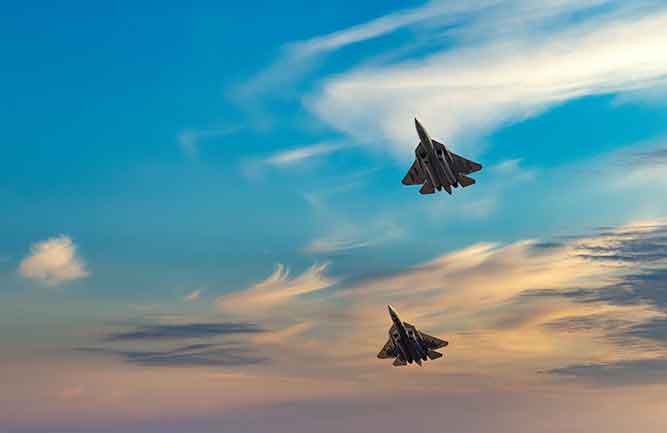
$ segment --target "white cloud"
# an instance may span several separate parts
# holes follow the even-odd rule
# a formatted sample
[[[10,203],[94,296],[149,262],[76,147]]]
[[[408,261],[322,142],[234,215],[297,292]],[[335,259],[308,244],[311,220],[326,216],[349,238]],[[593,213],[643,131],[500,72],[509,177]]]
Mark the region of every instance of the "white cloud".
[[[252,179],[261,177],[263,170],[268,167],[279,169],[295,168],[302,166],[307,162],[319,157],[328,155],[349,146],[346,142],[322,142],[305,146],[277,151],[262,158],[250,159],[245,160],[241,165],[241,169],[243,173],[247,178]]]
[[[266,313],[279,306],[295,300],[299,297],[325,288],[335,284],[336,280],[325,275],[328,264],[313,265],[297,277],[291,277],[288,269],[283,264],[278,264],[272,274],[264,280],[245,290],[221,296],[217,300],[218,306],[221,310],[235,314],[261,314]]]
[[[195,290],[188,294],[184,297],[184,301],[188,302],[191,301],[199,300],[201,297],[202,290]]]
[[[339,239],[332,237],[330,238],[321,238],[311,241],[303,250],[308,253],[321,254],[339,252],[366,247],[371,245],[370,241],[360,241],[349,239]]]
[[[297,88],[298,83],[318,66],[325,55],[352,45],[375,39],[395,32],[402,29],[428,23],[432,21],[439,21],[441,25],[449,23],[474,11],[479,11],[497,3],[499,0],[480,0],[473,2],[466,0],[453,0],[439,1],[435,0],[417,8],[401,10],[348,28],[313,37],[308,39],[289,43],[282,46],[276,58],[271,64],[230,93],[238,104],[255,115],[256,120],[264,127],[270,126],[271,120],[262,107],[262,98],[269,96],[284,98],[288,95],[296,99],[301,96]]]
[[[89,275],[82,260],[78,256],[76,250],[76,246],[70,237],[62,235],[32,245],[30,254],[22,260],[19,267],[19,271],[21,275],[27,278],[44,282],[49,285],[55,285],[64,282],[84,278]]]
[[[470,22],[473,17],[471,30],[458,29],[456,33],[460,36],[469,37],[479,31],[479,27],[484,27],[482,31],[487,34],[492,31],[496,33],[504,29],[515,29],[528,22],[542,22],[555,16],[605,3],[616,3],[616,0],[544,0],[537,4],[531,0],[434,0],[415,8],[401,10],[343,29],[284,45],[275,61],[270,66],[253,77],[236,91],[236,98],[244,104],[265,93],[284,91],[305,75],[318,64],[318,59],[324,55],[344,48],[388,35],[405,28],[409,28],[429,34],[438,34],[437,29],[463,21]]]
[[[327,155],[346,146],[341,143],[330,143],[324,142],[298,148],[281,151],[269,156],[263,160],[263,163],[277,167],[284,167],[302,163],[309,159],[319,156]]]
[[[339,216],[334,216],[331,220],[329,231],[326,235],[315,239],[308,243],[304,248],[304,252],[311,254],[328,254],[335,253],[379,245],[391,241],[399,239],[405,235],[402,227],[392,221],[379,216],[375,219],[371,219],[367,224],[357,224],[348,222],[343,218]]]
[[[463,138],[476,138],[506,123],[533,116],[553,105],[570,99],[587,95],[637,90],[658,85],[667,76],[667,31],[667,10],[650,6],[652,2],[638,2],[641,7],[622,9],[616,13],[544,28],[544,15],[569,13],[576,9],[572,1],[549,2],[549,8],[531,7],[525,2],[509,2],[512,6],[502,15],[489,15],[502,18],[498,27],[519,19],[521,31],[488,32],[492,37],[483,36],[492,24],[484,14],[472,18],[461,45],[423,59],[388,65],[362,67],[326,80],[321,89],[305,99],[310,109],[327,123],[361,141],[394,145],[392,149],[397,156],[406,157],[412,150],[415,135],[411,120],[415,115],[420,118],[434,136],[457,141],[456,150],[466,145]],[[518,10],[525,15],[513,18],[510,13]],[[465,148],[461,152],[474,152],[479,149]]]

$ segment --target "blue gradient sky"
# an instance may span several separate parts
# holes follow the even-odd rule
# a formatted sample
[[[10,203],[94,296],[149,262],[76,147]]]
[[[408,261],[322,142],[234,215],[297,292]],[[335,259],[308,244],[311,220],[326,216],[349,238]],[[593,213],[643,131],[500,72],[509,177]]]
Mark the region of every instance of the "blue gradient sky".
[[[402,431],[396,403],[386,397],[418,392],[430,396],[427,406],[414,401],[399,406],[422,414],[423,430],[443,424],[432,412],[449,413],[451,432],[521,431],[542,432],[600,430],[602,418],[612,432],[630,431],[626,418],[612,409],[622,404],[632,416],[656,421],[634,431],[664,431],[665,414],[667,243],[667,56],[664,50],[667,8],[661,1],[550,0],[538,6],[526,0],[474,1],[311,3],[164,2],[158,5],[24,2],[6,6],[0,18],[2,151],[0,170],[0,330],[1,355],[0,431],[216,432],[259,431]],[[474,187],[448,195],[421,196],[401,183],[416,144],[413,117],[418,116],[433,136],[485,166]],[[397,370],[374,358],[385,341],[389,301],[409,320],[451,341],[450,358],[415,369]],[[232,324],[257,327],[255,333],[226,328]],[[558,425],[564,412],[582,421]],[[483,415],[467,416],[463,407],[479,409]],[[532,415],[520,416],[524,404],[533,408]],[[591,393],[602,405],[591,408]]]

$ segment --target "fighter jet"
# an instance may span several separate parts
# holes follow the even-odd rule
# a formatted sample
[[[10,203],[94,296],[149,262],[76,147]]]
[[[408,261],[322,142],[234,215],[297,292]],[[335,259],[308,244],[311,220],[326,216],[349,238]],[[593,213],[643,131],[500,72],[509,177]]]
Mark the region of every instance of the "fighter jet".
[[[433,360],[441,357],[444,355],[434,350],[447,346],[448,342],[424,333],[418,330],[412,325],[406,322],[402,322],[393,308],[389,304],[388,309],[393,323],[389,330],[389,339],[377,356],[381,359],[394,358],[393,367],[405,366],[407,362],[411,364],[415,362],[422,367],[422,361],[429,359]]]
[[[423,194],[433,194],[436,188],[439,192],[444,188],[451,196],[452,186],[456,188],[460,185],[465,188],[475,183],[475,180],[465,175],[481,170],[482,166],[478,163],[466,159],[448,150],[445,145],[431,138],[419,121],[415,117],[415,125],[420,141],[415,151],[416,159],[401,182],[406,185],[424,184],[419,192]]]

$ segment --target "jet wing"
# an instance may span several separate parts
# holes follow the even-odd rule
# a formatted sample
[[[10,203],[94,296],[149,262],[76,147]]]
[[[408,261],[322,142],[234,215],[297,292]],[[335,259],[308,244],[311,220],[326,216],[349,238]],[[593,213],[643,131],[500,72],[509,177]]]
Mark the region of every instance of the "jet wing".
[[[401,182],[405,185],[423,184],[426,178],[424,174],[418,161],[416,159]]]
[[[431,350],[438,349],[444,347],[448,345],[448,342],[432,336],[422,332],[420,332],[422,340],[423,340],[428,349],[433,349]]]
[[[482,165],[476,162],[467,159],[450,151],[449,153],[453,160],[453,170],[458,174],[469,174],[478,171],[482,169]],[[440,148],[445,149],[445,145],[435,140],[432,140],[435,146]]]
[[[459,174],[469,174],[481,170],[482,168],[481,164],[471,161],[458,155],[454,153],[450,152],[450,154],[453,160],[454,170]]]
[[[399,355],[394,344],[393,343],[392,339],[390,338],[385,344],[381,351],[378,353],[377,357],[381,359],[391,358],[395,358]]]

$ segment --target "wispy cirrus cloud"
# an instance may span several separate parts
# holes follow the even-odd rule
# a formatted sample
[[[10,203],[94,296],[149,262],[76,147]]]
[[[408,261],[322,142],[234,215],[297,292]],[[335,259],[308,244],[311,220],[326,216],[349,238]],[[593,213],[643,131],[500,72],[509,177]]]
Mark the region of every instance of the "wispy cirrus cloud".
[[[329,154],[346,147],[346,145],[342,143],[332,143],[325,142],[292,149],[279,151],[267,157],[262,160],[262,163],[276,167],[287,167],[303,163],[312,158]]]
[[[242,166],[242,170],[245,175],[250,178],[254,178],[261,176],[262,172],[268,168],[283,170],[293,169],[305,167],[316,160],[349,147],[349,144],[345,142],[322,142],[304,146],[280,150],[265,156],[249,159],[243,162]]]
[[[87,277],[89,274],[82,259],[77,255],[77,247],[71,238],[64,235],[60,235],[32,245],[30,254],[23,259],[19,266],[19,272],[23,277],[43,282],[50,286]]]
[[[315,69],[324,55],[358,43],[377,38],[414,24],[437,17],[449,10],[464,13],[471,8],[463,2],[443,2],[435,1],[418,8],[398,11],[352,27],[322,35],[315,36],[309,39],[286,44],[282,46],[275,61],[233,91],[232,96],[243,107],[256,112],[261,111],[262,99],[268,96],[284,95],[293,91],[298,81]]]
[[[196,323],[174,324],[161,324],[140,326],[131,331],[114,333],[106,336],[104,340],[109,342],[132,341],[139,341],[143,340],[147,341],[166,340],[191,339],[211,338],[220,336],[244,334],[250,334],[264,332],[264,330],[256,324],[243,322],[224,322],[220,323]]]
[[[320,264],[312,266],[296,277],[291,277],[289,269],[282,264],[278,264],[270,276],[249,288],[241,291],[220,296],[216,301],[220,310],[235,314],[248,314],[252,316],[263,315],[278,307],[290,302],[294,302],[301,296],[313,293],[336,284],[336,279],[330,277],[325,274],[329,264]]]
[[[618,386],[629,385],[643,385],[661,383],[667,382],[667,358],[660,358],[653,358],[624,360],[602,363],[575,364],[547,371],[550,375],[558,376],[575,380],[585,381],[597,385],[614,385]]]
[[[395,155],[405,158],[413,133],[409,120],[417,114],[438,135],[456,141],[468,138],[474,139],[504,124],[534,116],[555,104],[581,96],[659,88],[667,73],[667,60],[663,54],[665,13],[664,5],[651,0],[629,3],[610,0],[583,2],[567,1],[529,2],[523,1],[450,3],[436,2],[403,14],[417,19],[406,19],[404,25],[420,24],[442,42],[445,48],[400,62],[373,62],[324,79],[322,87],[305,99],[307,106],[326,123],[360,141],[371,143],[392,143]],[[355,42],[362,39],[353,36],[359,31],[355,26],[344,39],[328,34],[312,41],[315,52],[325,52],[324,47],[345,47],[338,40]],[[629,54],[621,58],[616,54],[619,47]],[[365,24],[373,30],[375,20]],[[374,31],[363,31],[371,35],[378,36]],[[389,26],[385,31],[390,32],[396,28]]]
[[[229,342],[214,344],[196,344],[164,350],[132,350],[86,347],[75,349],[82,352],[110,355],[119,358],[130,364],[147,367],[225,367],[242,366],[268,362],[267,358],[257,355],[253,348],[241,342]]]
[[[552,0],[544,1],[539,4],[526,0],[478,0],[474,1],[456,0],[452,1],[432,0],[418,7],[399,10],[344,29],[332,31],[303,40],[289,43],[282,46],[276,60],[237,89],[233,94],[240,103],[247,106],[257,102],[257,98],[294,88],[296,83],[319,65],[321,58],[327,54],[358,44],[377,39],[407,28],[414,32],[427,35],[429,39],[454,33],[460,39],[477,39],[480,34],[490,35],[523,29],[527,26],[538,26],[565,15],[607,4],[618,4],[616,0],[589,0],[584,2],[573,0]]]
[[[268,331],[254,323],[242,322],[204,322],[198,323],[158,324],[138,326],[128,331],[117,331],[100,338],[101,346],[89,346],[74,348],[79,352],[113,356],[131,364],[149,367],[167,366],[171,367],[188,366],[239,366],[267,362],[268,358],[258,352],[257,347],[253,342],[253,335],[259,335]],[[181,343],[174,347],[173,343]]]

